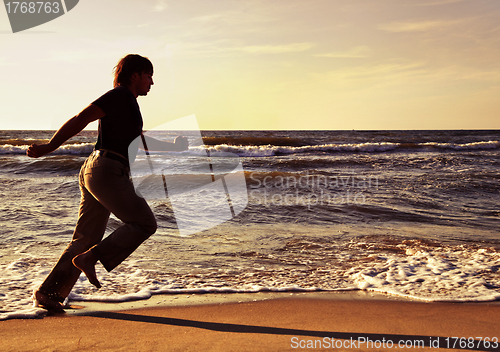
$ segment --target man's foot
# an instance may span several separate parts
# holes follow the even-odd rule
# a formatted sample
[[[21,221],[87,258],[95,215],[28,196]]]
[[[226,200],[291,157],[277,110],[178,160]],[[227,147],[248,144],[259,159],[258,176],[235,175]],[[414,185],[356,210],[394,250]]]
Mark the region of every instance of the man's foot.
[[[33,297],[35,305],[53,312],[62,312],[64,311],[64,307],[61,303],[56,300],[49,298],[49,296],[43,293],[36,289],[33,293]]]
[[[95,270],[95,264],[97,263],[97,259],[90,249],[89,250],[73,258],[72,262],[73,262],[74,266],[81,270],[87,277],[90,283],[96,287],[101,289],[101,286],[97,278]]]

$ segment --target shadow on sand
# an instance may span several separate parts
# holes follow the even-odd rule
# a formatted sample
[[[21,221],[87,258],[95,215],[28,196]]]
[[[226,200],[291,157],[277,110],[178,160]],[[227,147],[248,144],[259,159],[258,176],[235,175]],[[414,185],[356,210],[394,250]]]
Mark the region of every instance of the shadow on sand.
[[[324,339],[329,338],[332,344],[338,343],[338,347],[359,348],[366,348],[370,349],[375,348],[421,348],[426,347],[446,349],[452,349],[480,351],[500,351],[499,344],[491,341],[487,342],[478,340],[473,340],[460,341],[459,338],[449,337],[409,335],[344,332],[318,331],[259,326],[198,321],[183,319],[143,315],[115,312],[91,312],[82,315],[100,318],[168,325],[177,326],[190,327],[214,331],[236,333],[265,334],[313,337]],[[340,346],[340,342],[336,340],[343,340],[345,345]],[[296,338],[297,344],[303,339]],[[484,346],[489,344],[489,349]],[[302,348],[307,348],[305,344]],[[397,345],[401,342],[401,346]]]

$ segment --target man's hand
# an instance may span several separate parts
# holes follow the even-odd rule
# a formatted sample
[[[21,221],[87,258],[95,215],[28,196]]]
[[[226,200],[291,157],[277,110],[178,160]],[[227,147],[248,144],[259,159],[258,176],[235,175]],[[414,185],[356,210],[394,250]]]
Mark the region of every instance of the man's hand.
[[[188,149],[189,145],[188,139],[186,137],[182,136],[177,136],[174,141],[175,149],[175,151],[183,151]]]
[[[33,144],[27,149],[27,153],[26,153],[29,157],[36,158],[43,156],[55,150],[57,148],[55,148],[48,143],[44,143],[46,144]]]

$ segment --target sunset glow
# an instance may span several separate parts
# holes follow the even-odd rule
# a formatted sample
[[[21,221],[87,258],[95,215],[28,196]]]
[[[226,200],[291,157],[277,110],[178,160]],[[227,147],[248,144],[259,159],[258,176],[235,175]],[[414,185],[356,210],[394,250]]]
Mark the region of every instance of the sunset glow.
[[[111,70],[120,57],[128,53],[136,53],[149,57],[155,66],[154,85],[148,96],[139,98],[146,128],[152,128],[173,119],[193,114],[197,116],[201,129],[326,129],[500,129],[500,2],[496,0],[399,0],[230,1],[87,0],[80,2],[71,12],[41,26],[13,34],[5,11],[0,9],[0,65],[1,87],[0,122],[2,129],[55,129],[113,86]]]

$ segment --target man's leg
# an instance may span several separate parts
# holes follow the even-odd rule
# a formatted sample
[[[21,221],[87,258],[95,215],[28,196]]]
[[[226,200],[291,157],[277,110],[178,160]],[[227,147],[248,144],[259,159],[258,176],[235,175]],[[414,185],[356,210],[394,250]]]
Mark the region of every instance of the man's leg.
[[[85,187],[83,183],[83,173],[80,177],[81,200],[78,220],[73,234],[73,238],[46,279],[35,293],[35,297],[43,306],[45,300],[48,306],[52,303],[48,299],[62,303],[68,295],[76,282],[80,274],[80,270],[73,265],[72,260],[74,257],[86,251],[100,241],[104,234],[109,217],[109,211],[99,203]]]
[[[103,161],[105,173],[98,172],[86,175],[84,182],[95,198],[107,209],[120,219],[124,224],[92,248],[92,255],[102,263],[106,270],[111,271],[131,254],[136,248],[156,231],[156,219],[145,199],[138,196],[128,175],[128,172],[118,161],[107,159]],[[76,260],[75,264],[81,267],[85,265],[85,261]],[[90,256],[86,256],[90,262],[94,260]],[[86,274],[88,270],[83,270]]]

